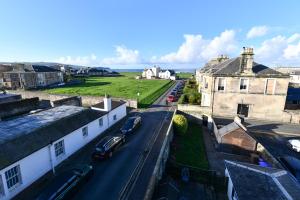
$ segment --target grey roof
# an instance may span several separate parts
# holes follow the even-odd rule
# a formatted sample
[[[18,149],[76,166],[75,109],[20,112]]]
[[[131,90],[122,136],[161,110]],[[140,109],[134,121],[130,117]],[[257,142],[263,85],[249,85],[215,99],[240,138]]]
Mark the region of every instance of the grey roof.
[[[112,100],[111,104],[112,108],[112,110],[126,103],[125,101],[118,101]],[[97,108],[104,109],[104,102],[103,101],[99,103],[92,106],[93,107]]]
[[[57,69],[46,66],[40,65],[33,65],[30,67],[34,70],[32,71],[39,72],[60,72],[60,70],[57,70]]]
[[[225,161],[226,170],[227,169],[238,199],[241,200],[263,200],[267,199],[278,200],[292,199],[299,200],[300,198],[300,184],[296,180],[290,173],[286,171],[281,169],[271,168],[267,168],[256,165],[246,163],[227,161]]]
[[[168,69],[166,70],[161,70],[161,72],[164,72],[169,71],[170,73],[170,75],[175,75],[176,74],[174,70],[170,70]]]
[[[241,73],[241,57],[237,57],[235,58],[229,59],[221,63],[212,65],[208,63],[201,69],[201,72],[212,73],[210,74],[219,75],[240,75]],[[253,62],[253,66],[252,70],[255,75],[268,75],[283,76],[287,76],[287,75],[270,68],[261,64],[259,64],[255,62]]]
[[[218,130],[218,133],[220,137],[222,137],[228,133],[229,133],[241,127],[235,122],[233,122],[229,124],[225,126],[224,126]]]
[[[106,114],[105,112],[74,106],[59,106],[61,107],[56,107],[37,113],[17,118],[7,121],[0,121],[0,170],[21,159],[42,148],[77,129]]]

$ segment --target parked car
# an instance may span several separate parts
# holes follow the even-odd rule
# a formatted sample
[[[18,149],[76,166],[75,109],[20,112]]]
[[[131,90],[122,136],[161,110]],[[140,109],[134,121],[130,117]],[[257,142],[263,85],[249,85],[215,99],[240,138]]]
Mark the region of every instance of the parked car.
[[[37,200],[54,200],[71,199],[71,198],[82,184],[84,184],[84,182],[88,181],[91,176],[92,176],[94,171],[93,166],[89,165],[84,165],[73,169],[74,170],[64,172],[64,173],[57,175],[54,179],[46,188],[37,198]]]
[[[141,124],[142,120],[140,116],[136,116],[132,117],[128,118],[128,119],[125,123],[120,130],[122,134],[128,135],[127,134],[131,133],[139,127],[141,126]]]
[[[172,96],[177,96],[177,93],[174,91],[173,91],[169,94]]]
[[[97,145],[96,143],[96,147],[92,155],[92,158],[95,159],[104,159],[112,157],[114,151],[115,151],[122,146],[125,142],[125,135],[120,135],[116,136],[107,136],[102,139]]]
[[[177,99],[175,96],[171,95],[170,94],[167,98],[167,102],[171,103],[169,102],[175,102]]]
[[[292,139],[288,140],[288,141],[287,145],[293,150],[297,152],[300,152],[300,139]]]

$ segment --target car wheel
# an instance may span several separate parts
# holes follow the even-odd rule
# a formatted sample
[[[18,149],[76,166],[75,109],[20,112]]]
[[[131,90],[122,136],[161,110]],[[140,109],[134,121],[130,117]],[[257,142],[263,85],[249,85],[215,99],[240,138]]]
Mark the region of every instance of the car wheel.
[[[109,154],[109,158],[111,158],[113,154],[113,152],[110,152]]]

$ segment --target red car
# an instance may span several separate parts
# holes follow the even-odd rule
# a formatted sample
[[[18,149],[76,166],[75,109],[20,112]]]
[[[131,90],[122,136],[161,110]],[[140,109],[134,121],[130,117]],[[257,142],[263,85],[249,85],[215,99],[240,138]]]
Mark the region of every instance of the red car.
[[[175,102],[177,99],[175,96],[171,95],[170,94],[167,98],[167,102]]]

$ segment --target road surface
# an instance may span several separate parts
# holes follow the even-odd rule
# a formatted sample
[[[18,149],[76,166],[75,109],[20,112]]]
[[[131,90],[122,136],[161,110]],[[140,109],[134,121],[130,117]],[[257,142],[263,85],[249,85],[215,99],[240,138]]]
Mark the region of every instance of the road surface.
[[[95,172],[93,176],[76,194],[74,199],[78,200],[89,199],[99,199],[114,200],[118,199],[121,192],[127,184],[129,180],[140,160],[141,156],[146,153],[144,149],[154,146],[156,151],[149,151],[147,158],[155,159],[155,156],[158,156],[157,151],[159,151],[162,143],[163,135],[159,133],[162,133],[166,131],[164,128],[166,124],[169,124],[171,117],[173,108],[165,105],[165,96],[171,91],[172,87],[162,96],[164,97],[158,99],[152,107],[142,112],[142,126],[132,135],[128,139],[125,145],[116,152],[114,154],[112,158],[108,160],[96,162],[94,165]],[[151,167],[146,170],[148,174],[153,172]],[[150,162],[147,164],[154,164],[156,163]],[[116,130],[113,134],[119,132]]]

